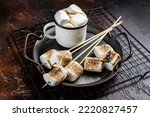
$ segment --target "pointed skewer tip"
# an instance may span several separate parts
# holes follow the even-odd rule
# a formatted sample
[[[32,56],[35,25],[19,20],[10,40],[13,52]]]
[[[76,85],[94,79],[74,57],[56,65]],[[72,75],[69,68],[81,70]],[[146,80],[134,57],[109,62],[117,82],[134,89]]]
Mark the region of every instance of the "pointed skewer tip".
[[[43,85],[42,88],[43,89],[49,84],[47,83]]]

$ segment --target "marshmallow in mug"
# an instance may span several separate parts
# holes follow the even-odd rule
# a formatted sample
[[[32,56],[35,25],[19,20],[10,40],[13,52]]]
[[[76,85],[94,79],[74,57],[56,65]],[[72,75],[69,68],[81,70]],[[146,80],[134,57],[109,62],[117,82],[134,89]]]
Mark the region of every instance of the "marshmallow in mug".
[[[69,28],[77,27],[81,26],[87,23],[88,19],[86,15],[77,5],[73,4],[69,6],[69,7],[62,10],[59,10],[55,15],[55,19],[58,24],[63,26],[66,27],[71,27]]]
[[[77,6],[78,5],[73,4],[71,5],[67,8],[64,10],[69,14],[81,13],[85,13],[81,10],[82,9]]]
[[[70,18],[66,12],[62,10],[58,10],[60,11],[56,12],[55,16],[54,16],[57,23],[61,25],[63,25],[70,22]]]
[[[72,28],[75,28],[73,27],[75,26],[70,23],[66,23],[62,25],[65,27]]]
[[[87,21],[87,17],[85,15],[79,13],[75,14],[75,15],[71,17],[71,23],[76,27],[78,27],[84,25]]]

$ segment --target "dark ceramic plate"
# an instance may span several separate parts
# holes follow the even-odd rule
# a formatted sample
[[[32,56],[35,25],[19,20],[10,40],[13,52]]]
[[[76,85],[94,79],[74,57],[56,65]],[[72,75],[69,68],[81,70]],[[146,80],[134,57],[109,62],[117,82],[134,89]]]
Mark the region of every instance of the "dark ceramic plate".
[[[73,82],[69,82],[65,81],[62,82],[62,85],[74,87],[85,87],[97,85],[105,82],[112,78],[117,72],[121,65],[121,63],[125,61],[130,58],[131,54],[131,51],[130,51],[130,54],[126,59],[122,60],[121,61],[113,71],[109,71],[105,69],[100,73],[84,72],[77,81]],[[65,50],[66,48],[61,47],[56,41],[56,40],[44,38],[40,40],[37,40],[34,46],[33,55],[34,60],[38,63],[40,63],[39,57],[44,53],[50,49]],[[131,50],[130,45],[130,42],[127,37],[125,33],[121,33],[113,37],[108,34],[105,38],[104,38],[100,44],[106,43],[110,45],[116,52],[120,54],[121,58],[123,58],[123,54],[121,45],[119,43],[116,38],[121,35],[124,35],[126,37],[129,44],[129,47],[130,49]],[[103,30],[95,26],[89,25],[87,29],[87,38],[93,36],[102,31]],[[50,32],[53,33],[54,33],[54,29],[51,29]],[[48,70],[44,68],[44,69],[47,73],[49,70]],[[78,55],[82,50],[76,53]],[[91,56],[93,56],[93,53],[91,53]],[[80,60],[81,59],[77,60],[80,61]]]

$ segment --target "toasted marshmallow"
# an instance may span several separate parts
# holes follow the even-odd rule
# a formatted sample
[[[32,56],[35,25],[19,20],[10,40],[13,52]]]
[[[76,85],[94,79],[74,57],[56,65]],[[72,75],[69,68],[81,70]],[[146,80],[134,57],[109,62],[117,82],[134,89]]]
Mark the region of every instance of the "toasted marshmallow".
[[[46,68],[51,69],[52,67],[50,62],[49,59],[54,52],[56,52],[56,50],[54,49],[52,49],[48,51],[40,56],[40,60],[41,62]]]
[[[48,73],[44,74],[43,77],[46,83],[51,86],[55,86],[59,85],[62,81],[64,81],[67,75],[67,71],[61,66],[57,66],[59,67],[54,68]]]
[[[70,23],[67,23],[63,25],[64,27],[73,28],[75,27]]]
[[[120,55],[114,51],[110,51],[107,55],[105,59],[106,62],[104,63],[104,67],[109,70],[112,71],[119,62],[121,59]]]
[[[55,16],[54,16],[57,23],[61,25],[63,25],[70,22],[70,18],[67,13],[63,10],[58,10],[60,11],[56,12]]]
[[[58,51],[57,51],[53,53],[52,52],[51,58],[50,56],[49,60],[52,66],[56,66],[60,65],[61,58],[62,57],[58,55]]]
[[[83,10],[82,12],[81,7],[80,9],[77,5],[73,4],[71,5],[67,8],[65,10],[67,13],[72,14],[79,13],[83,13]]]
[[[67,76],[66,80],[71,81],[72,82],[76,80],[80,77],[83,72],[83,68],[79,63],[75,61],[71,61],[65,68],[67,72]]]
[[[105,44],[98,46],[94,48],[94,52],[95,56],[101,59],[101,60],[105,59],[106,55],[111,51],[113,51],[113,49],[110,45],[106,44]]]
[[[70,52],[71,51],[65,50],[61,50],[63,51],[57,51],[53,53],[52,54],[50,58],[49,59],[49,60],[51,64],[51,65],[56,66],[64,66],[68,65],[71,61],[72,60],[72,56]]]
[[[99,59],[100,58],[92,57],[86,57],[84,63],[84,70],[92,72],[102,72],[103,66],[104,61]]]
[[[72,60],[72,55],[70,51],[66,50],[61,50],[63,51],[58,51],[58,52],[61,57],[61,65],[64,66],[68,65]]]
[[[75,15],[71,17],[71,23],[76,27],[82,26],[87,23],[88,20],[87,16],[79,13],[76,13]]]

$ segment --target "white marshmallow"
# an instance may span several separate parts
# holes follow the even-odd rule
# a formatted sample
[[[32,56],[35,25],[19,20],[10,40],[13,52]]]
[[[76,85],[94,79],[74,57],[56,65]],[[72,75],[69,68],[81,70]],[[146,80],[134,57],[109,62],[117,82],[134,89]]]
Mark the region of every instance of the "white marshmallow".
[[[47,68],[50,69],[52,68],[50,63],[48,61],[45,55],[41,55],[40,58],[41,63]]]
[[[60,11],[56,12],[55,16],[54,16],[57,23],[61,25],[65,24],[69,22],[70,22],[70,18],[67,13],[63,10],[58,10]]]
[[[54,49],[52,49],[48,51],[40,56],[40,60],[41,62],[46,68],[51,69],[52,67],[50,62],[49,59],[52,54],[53,53],[57,50]]]
[[[82,12],[81,7],[80,9],[77,5],[73,4],[71,5],[67,8],[65,10],[66,12],[71,14],[78,13],[83,13],[83,10]]]
[[[113,70],[117,64],[118,64],[121,59],[120,55],[114,51],[112,51],[108,53],[105,59],[106,59],[106,62],[104,63],[104,67],[110,71],[114,71]]]
[[[67,23],[63,25],[64,27],[73,28],[75,27],[70,23]]]
[[[56,66],[64,66],[68,65],[71,61],[72,60],[72,56],[70,52],[71,51],[65,50],[61,50],[63,51],[57,51],[53,53],[52,54],[50,58],[49,59],[49,60],[51,64],[51,65],[55,67]]]
[[[77,27],[81,26],[87,23],[88,19],[86,15],[77,5],[73,4],[71,5],[67,8],[65,8],[56,12],[55,17],[54,15],[56,22],[60,25],[61,25],[65,27],[71,27],[69,28]]]
[[[55,68],[50,71],[50,72],[43,75],[43,78],[47,84],[51,86],[55,86],[59,85],[62,81],[64,81],[67,75],[67,71],[61,66],[59,66]]]
[[[51,86],[56,86],[58,81],[58,80],[52,77],[47,73],[43,75],[43,78],[48,85]]]
[[[83,72],[83,68],[79,63],[75,61],[71,61],[65,68],[67,72],[67,75],[66,80],[71,81],[72,82],[76,80],[81,76]]]
[[[78,13],[76,14],[75,15],[71,17],[71,23],[76,27],[82,26],[82,25],[86,24],[88,20],[86,16],[82,14]]]
[[[53,53],[52,52],[51,58],[50,56],[49,60],[52,66],[55,66],[60,65],[61,58],[62,57],[58,55],[58,51],[57,51]]]
[[[75,17],[75,14],[68,14],[71,19],[74,15]]]
[[[86,57],[84,63],[84,70],[92,72],[102,72],[103,67],[103,63],[104,63],[101,59],[94,57]]]
[[[61,50],[63,51],[58,51],[58,55],[61,56],[61,66],[65,66],[69,64],[72,60],[72,55],[70,51],[66,50]]]
[[[67,70],[67,80],[71,82],[75,81],[78,77],[75,73],[69,70]]]
[[[94,48],[94,52],[95,56],[101,59],[102,60],[104,60],[107,54],[111,51],[113,51],[113,49],[110,45],[106,44],[105,44],[98,46]]]

